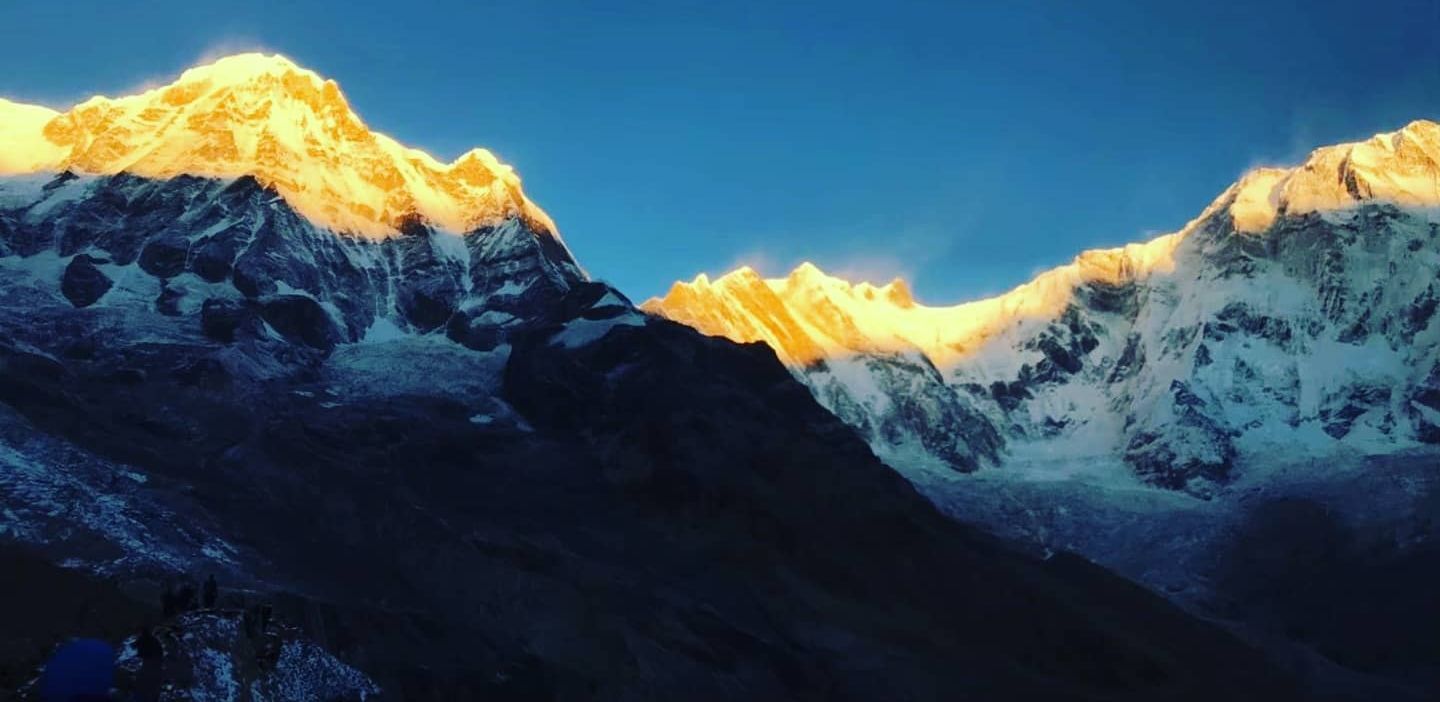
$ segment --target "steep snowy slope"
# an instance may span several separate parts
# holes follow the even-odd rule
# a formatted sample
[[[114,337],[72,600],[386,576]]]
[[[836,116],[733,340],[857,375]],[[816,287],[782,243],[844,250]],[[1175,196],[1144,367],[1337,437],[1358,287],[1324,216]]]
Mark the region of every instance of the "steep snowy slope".
[[[703,276],[643,305],[646,309],[738,341],[770,343],[826,406],[867,435],[875,449],[903,470],[936,460],[963,470],[997,456],[992,433],[1002,436],[1015,456],[1062,454],[1076,459],[1121,456],[1148,483],[1204,493],[1231,479],[1236,455],[1279,450],[1324,453],[1341,444],[1382,451],[1440,440],[1437,291],[1440,252],[1440,125],[1420,121],[1360,143],[1321,148],[1295,169],[1262,169],[1248,174],[1181,230],[1142,244],[1088,253],[1000,297],[949,307],[916,305],[901,280],[881,287],[848,284],[805,264],[785,279],[763,280],[746,268],[711,282]],[[947,436],[964,437],[968,452],[945,441]],[[896,384],[897,371],[924,381]]]

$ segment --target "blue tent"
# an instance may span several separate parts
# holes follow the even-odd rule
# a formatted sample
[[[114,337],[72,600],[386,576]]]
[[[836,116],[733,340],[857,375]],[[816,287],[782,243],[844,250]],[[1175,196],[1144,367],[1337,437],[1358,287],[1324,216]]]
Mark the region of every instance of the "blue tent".
[[[104,641],[92,639],[76,639],[62,646],[47,663],[41,677],[39,687],[41,698],[45,702],[77,702],[108,699],[108,694],[114,684],[116,655],[112,646]]]

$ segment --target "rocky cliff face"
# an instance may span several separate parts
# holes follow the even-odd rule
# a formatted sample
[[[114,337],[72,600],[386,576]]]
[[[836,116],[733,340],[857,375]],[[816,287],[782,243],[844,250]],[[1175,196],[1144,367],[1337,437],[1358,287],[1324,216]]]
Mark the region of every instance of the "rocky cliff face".
[[[398,233],[386,238],[342,237],[291,211],[277,192],[248,175],[229,181],[185,177],[157,181],[129,175],[79,176],[66,172],[57,176],[0,179],[0,231],[7,232],[4,256],[18,277],[63,264],[58,291],[75,308],[92,308],[97,316],[125,315],[142,306],[166,316],[200,320],[203,334],[222,340],[263,332],[318,349],[392,333],[421,333],[439,330],[456,342],[489,351],[521,317],[534,317],[550,301],[585,281],[585,276],[556,237],[537,222],[517,217],[474,230],[464,237],[435,229],[418,216],[402,221]]]
[[[397,219],[388,233],[344,232],[297,209],[263,173],[215,177],[59,172],[0,179],[0,538],[67,567],[76,590],[132,602],[175,574],[215,572],[224,586],[272,602],[303,643],[298,671],[337,690],[371,690],[391,699],[627,699],[1283,698],[1294,692],[1289,679],[1246,645],[1077,557],[1034,559],[942,516],[807,393],[763,345],[736,345],[639,312],[619,292],[587,278],[547,224],[521,208],[457,233],[422,213]],[[215,662],[231,631],[228,622],[185,620],[197,633],[185,656]],[[31,586],[7,604],[43,604],[63,613],[97,600]],[[36,627],[36,638],[5,642],[7,650],[70,635],[64,627]],[[935,369],[918,361],[894,382],[928,384]],[[270,675],[258,684],[272,692],[290,680]]]

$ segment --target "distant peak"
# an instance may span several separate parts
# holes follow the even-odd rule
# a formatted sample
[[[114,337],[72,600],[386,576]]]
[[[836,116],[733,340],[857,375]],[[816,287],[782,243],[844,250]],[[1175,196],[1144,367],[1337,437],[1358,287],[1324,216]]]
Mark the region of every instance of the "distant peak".
[[[915,305],[913,294],[908,283],[900,277],[895,277],[892,281],[880,289],[892,303],[898,306],[907,308]]]
[[[897,276],[881,287],[866,281],[855,283],[828,273],[809,261],[800,263],[783,281],[771,281],[777,285],[782,284],[793,290],[827,288],[858,296],[868,300],[883,300],[899,307],[909,307],[915,304],[908,282]]]
[[[783,279],[771,282],[776,287],[782,287],[788,290],[797,292],[806,291],[813,291],[818,293],[826,288],[836,284],[848,287],[848,283],[837,278],[831,277],[816,265],[806,260],[798,265]]]
[[[749,265],[743,265],[713,281],[715,285],[751,285],[763,282],[759,273]]]
[[[97,174],[131,173],[149,178],[169,178],[180,174],[224,178],[251,176],[276,189],[296,211],[321,227],[368,236],[390,236],[401,223],[419,218],[440,229],[460,234],[511,217],[521,217],[554,234],[554,223],[522,193],[519,176],[486,149],[472,149],[448,165],[370,129],[350,107],[338,85],[278,54],[242,53],[191,68],[166,86],[119,98],[94,97],[63,113],[0,101],[0,174],[69,170]]]
[[[1434,121],[1423,119],[1417,119],[1407,124],[1400,132],[1412,135],[1440,136],[1440,124]]]
[[[805,261],[798,265],[788,276],[792,279],[806,279],[820,277],[824,277],[824,272],[817,266],[809,261]]]

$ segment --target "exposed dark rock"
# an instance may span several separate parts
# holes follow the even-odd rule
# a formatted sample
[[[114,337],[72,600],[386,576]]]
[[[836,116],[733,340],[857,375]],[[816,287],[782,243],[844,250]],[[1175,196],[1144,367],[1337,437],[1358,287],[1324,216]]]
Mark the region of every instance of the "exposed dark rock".
[[[273,292],[277,289],[273,281],[266,276],[264,271],[244,264],[254,260],[241,258],[242,266],[233,270],[233,285],[238,291],[248,298],[256,298]]]
[[[100,299],[113,285],[113,281],[94,265],[104,261],[82,254],[74,257],[66,267],[61,280],[61,292],[77,308],[88,307]]]
[[[313,298],[302,295],[280,295],[264,301],[260,308],[260,316],[274,329],[289,341],[324,350],[330,350],[343,339],[328,312]]]
[[[42,190],[48,193],[72,181],[76,180],[79,176],[72,171],[68,169],[58,174],[43,186]]]
[[[7,257],[14,254],[8,242],[14,235],[14,231],[8,221],[8,218],[2,213],[0,213],[0,257]]]
[[[1283,348],[1288,348],[1293,338],[1293,331],[1288,321],[1270,316],[1254,313],[1244,303],[1231,303],[1215,315],[1216,323],[1207,326],[1207,338],[1216,341],[1223,341],[1226,335],[1242,330],[1252,336],[1267,340]]]
[[[1182,381],[1173,381],[1168,398],[1174,416],[1170,422],[1158,425],[1154,423],[1133,433],[1125,449],[1125,457],[1140,477],[1150,483],[1171,489],[1204,490],[1193,482],[1197,480],[1220,484],[1228,480],[1237,454],[1228,431],[1210,415],[1209,404]]]
[[[615,314],[633,309],[628,300],[608,286],[602,283],[588,281],[577,284],[559,298],[559,302],[551,307],[547,317],[553,321],[566,321],[577,318],[596,319],[605,319],[615,316]],[[596,306],[607,294],[622,302]]]
[[[211,339],[227,343],[234,342],[242,329],[253,334],[258,329],[258,318],[253,303],[216,298],[205,300],[201,309],[201,326],[204,334]]]
[[[401,311],[407,321],[420,331],[431,331],[445,324],[455,312],[461,289],[451,283],[433,287],[407,286],[402,292],[399,301]]]
[[[1440,364],[1437,364],[1414,392],[1411,399],[1410,413],[1417,426],[1417,438],[1426,443],[1440,443],[1440,415]]]
[[[1052,338],[1044,338],[1039,341],[1038,348],[1050,361],[1067,373],[1077,373],[1083,366],[1079,359],[1070,353]]]
[[[1354,344],[1363,344],[1368,338],[1371,332],[1368,326],[1370,319],[1370,313],[1368,309],[1362,312],[1351,325],[1342,330],[1338,336],[1338,340],[1343,343]]]
[[[1145,363],[1145,352],[1139,335],[1131,334],[1126,339],[1126,343],[1106,382],[1114,383],[1126,378],[1131,377],[1142,369]]]
[[[1428,327],[1435,315],[1438,300],[1437,297],[1436,288],[1433,283],[1416,299],[1409,305],[1403,318],[1404,332],[1408,339]]]
[[[446,327],[446,336],[468,348],[479,351],[491,351],[504,342],[507,332],[504,327],[486,322],[480,319],[483,312],[477,310],[469,313],[462,312],[451,316]]]
[[[182,236],[175,235],[154,239],[147,243],[141,251],[138,261],[139,266],[147,272],[161,278],[171,278],[184,271],[189,251],[189,242]]]
[[[229,277],[237,252],[237,241],[233,234],[221,233],[207,238],[192,249],[191,266],[197,275],[209,282],[220,282]]]
[[[991,395],[999,405],[1007,411],[1011,411],[1017,408],[1022,400],[1032,397],[1024,382],[1018,380],[1007,383],[1002,381],[994,381],[990,387]]]
[[[396,228],[402,236],[427,238],[435,234],[424,217],[416,213],[412,212],[399,217],[396,222]]]
[[[1325,398],[1322,403],[1319,414],[1323,430],[1332,437],[1338,439],[1344,438],[1351,431],[1354,421],[1370,410],[1388,405],[1391,397],[1391,389],[1387,386],[1361,384],[1346,388],[1344,392]]]
[[[398,268],[407,274],[398,285],[398,305],[403,316],[416,329],[427,332],[443,326],[456,311],[465,292],[463,281],[465,271],[457,262],[442,252],[442,248],[448,244],[440,238],[454,235],[434,232],[420,221],[411,221],[403,231],[404,237],[397,242]]]
[[[1136,296],[1137,285],[1130,283],[1114,285],[1097,282],[1093,282],[1084,286],[1078,291],[1087,308],[1100,312],[1121,314],[1127,316],[1133,316],[1138,307]]]
[[[1210,365],[1213,361],[1210,351],[1208,346],[1202,343],[1196,347],[1195,360],[1196,367],[1204,367]]]

